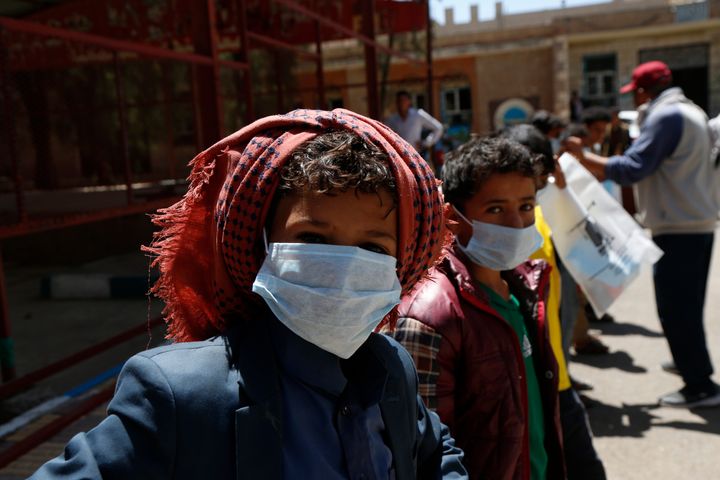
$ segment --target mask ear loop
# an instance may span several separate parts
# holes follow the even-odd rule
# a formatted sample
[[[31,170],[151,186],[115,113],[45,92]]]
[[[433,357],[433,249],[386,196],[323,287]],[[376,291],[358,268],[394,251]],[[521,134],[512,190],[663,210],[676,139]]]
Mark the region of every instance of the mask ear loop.
[[[269,245],[267,237],[267,232],[265,227],[263,227],[263,236],[265,251],[266,255],[269,254]]]
[[[469,225],[471,226],[473,225],[471,221],[460,212],[455,206],[456,205],[452,205],[452,207],[455,212],[460,218],[461,219]],[[457,236],[456,235],[454,240],[456,244],[460,249],[460,250],[464,252],[467,246],[463,246]]]
[[[457,215],[469,225],[472,226],[473,224],[472,220],[471,222],[467,217],[465,217],[453,204],[452,207]]]

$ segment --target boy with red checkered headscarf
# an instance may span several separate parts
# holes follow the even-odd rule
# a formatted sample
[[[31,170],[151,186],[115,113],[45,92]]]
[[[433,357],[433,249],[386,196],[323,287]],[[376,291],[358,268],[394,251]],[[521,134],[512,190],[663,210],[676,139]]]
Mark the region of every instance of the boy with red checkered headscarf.
[[[169,337],[177,343],[134,355],[124,367],[106,419],[92,430],[72,438],[62,455],[43,466],[32,478],[139,478],[166,479],[225,478],[397,478],[466,478],[461,456],[447,430],[417,397],[417,378],[410,356],[394,341],[373,331],[383,322],[392,321],[401,293],[410,291],[436,261],[446,239],[441,198],[433,174],[412,147],[380,123],[345,110],[300,110],[259,120],[204,151],[193,160],[189,190],[184,199],[159,214],[155,220],[161,228],[148,251],[154,254],[161,276],[153,291],[165,301]]]

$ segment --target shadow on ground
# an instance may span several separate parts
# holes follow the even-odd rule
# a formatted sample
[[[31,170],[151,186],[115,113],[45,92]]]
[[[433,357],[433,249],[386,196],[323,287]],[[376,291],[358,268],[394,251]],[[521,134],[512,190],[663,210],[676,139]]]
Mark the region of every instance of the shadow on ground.
[[[653,413],[662,407],[655,404],[639,404],[635,405],[623,404],[619,406],[608,405],[590,397],[584,397],[584,401],[588,403],[588,413],[593,434],[597,437],[633,437],[638,438],[643,437],[645,432],[652,428],[670,428],[714,434],[720,434],[720,409],[692,409],[691,413],[698,417],[699,422],[681,421],[662,421],[661,417]]]
[[[650,413],[658,406],[645,404],[634,405],[622,404],[622,406],[615,406],[606,404],[592,398],[589,405],[588,413],[593,434],[597,437],[608,437],[612,436],[641,438],[647,430],[653,426],[653,420],[660,418]]]
[[[629,323],[607,322],[591,322],[591,328],[601,331],[603,335],[612,336],[637,335],[655,338],[660,338],[664,336],[662,332],[649,329],[643,326]]]
[[[692,430],[705,433],[716,434],[720,434],[720,409],[716,408],[692,409],[691,412],[702,419],[705,423],[700,423],[677,421],[673,421],[655,424],[653,426],[688,430]]]
[[[639,365],[635,364],[633,357],[624,351],[615,351],[610,353],[599,355],[574,355],[571,359],[575,362],[603,369],[608,369],[612,368],[631,373],[646,373],[647,369]]]

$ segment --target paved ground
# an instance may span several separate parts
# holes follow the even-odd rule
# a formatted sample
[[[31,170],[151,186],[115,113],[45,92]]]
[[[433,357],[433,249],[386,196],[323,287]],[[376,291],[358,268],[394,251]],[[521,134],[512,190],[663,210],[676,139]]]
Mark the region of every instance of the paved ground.
[[[147,260],[139,250],[128,254],[87,262],[80,265],[59,265],[43,267],[6,268],[9,310],[16,355],[16,365],[18,376],[34,370],[128,329],[142,324],[150,318],[159,314],[162,305],[157,300],[149,304],[147,298],[124,299],[70,300],[44,299],[40,297],[40,282],[43,277],[56,273],[107,273],[117,275],[147,275],[148,265]],[[60,394],[124,360],[129,355],[146,347],[151,341],[156,343],[162,339],[162,331],[154,331],[152,340],[149,335],[141,335],[129,342],[108,350],[94,359],[44,382],[42,387],[47,395]],[[0,420],[4,420],[7,412],[4,404],[0,404]]]
[[[596,386],[588,395],[593,401],[589,411],[598,449],[605,462],[611,480],[666,480],[682,478],[718,478],[716,457],[720,451],[720,409],[691,411],[656,408],[657,397],[681,387],[679,379],[662,371],[659,365],[669,354],[656,317],[650,276],[646,271],[612,310],[619,323],[602,326],[603,339],[611,346],[611,354],[600,357],[575,357],[571,366],[573,375]],[[60,343],[66,349],[103,336],[108,330],[135,325],[146,317],[147,308],[143,301],[95,301],[88,303],[37,301],[31,274],[16,274],[10,281],[18,293],[11,304],[14,316],[24,318],[15,331],[18,338],[18,363],[21,369],[33,367],[59,354],[55,349]],[[102,408],[79,421],[45,444],[0,472],[0,480],[16,480],[24,478],[45,460],[60,452],[65,442],[76,432],[85,430],[102,419]],[[709,289],[706,326],[715,364],[720,366],[720,254],[716,252]],[[56,393],[89,373],[109,367],[122,356],[143,348],[147,341],[146,337],[115,352],[108,352],[108,358],[80,370],[48,387]],[[85,266],[91,271],[110,270],[119,264],[136,269],[142,267],[142,259],[131,255]],[[46,415],[11,438],[1,439],[0,446],[19,440],[52,419],[54,415]],[[46,318],[53,314],[58,325],[64,325],[63,329],[47,330],[52,334],[40,334],[33,319]],[[72,318],[84,314],[84,323]]]
[[[587,394],[595,401],[589,410],[596,446],[605,462],[610,479],[627,480],[641,480],[701,479],[720,478],[717,468],[720,451],[720,408],[690,411],[656,407],[657,397],[682,387],[680,379],[661,370],[660,363],[671,358],[656,315],[650,271],[645,273],[618,302],[611,311],[620,323],[602,326],[603,339],[611,348],[610,355],[599,357],[575,357],[570,367],[573,375],[594,385],[595,389]],[[716,247],[706,307],[706,327],[710,349],[716,369],[720,368],[720,249]],[[714,379],[720,384],[720,376],[716,372]]]
[[[17,372],[20,376],[126,330],[146,323],[149,318],[157,316],[161,308],[160,302],[156,300],[149,304],[147,298],[82,300],[56,300],[40,298],[41,278],[57,273],[97,273],[138,276],[146,275],[148,268],[147,259],[137,250],[131,253],[78,264],[58,264],[46,266],[18,266],[11,262],[5,270],[8,292],[9,312],[15,346]],[[60,374],[53,376],[16,396],[0,402],[0,425],[16,415],[47,400],[56,398],[124,361],[132,354],[163,341],[163,328],[155,328],[75,366]],[[46,460],[58,454],[66,442],[76,433],[92,427],[104,416],[104,406],[82,419],[27,455],[0,471],[0,480],[15,480],[25,478]],[[59,408],[40,417],[22,429],[0,440],[0,451],[14,444],[59,416],[76,402],[68,401]],[[112,386],[110,380],[97,388]]]

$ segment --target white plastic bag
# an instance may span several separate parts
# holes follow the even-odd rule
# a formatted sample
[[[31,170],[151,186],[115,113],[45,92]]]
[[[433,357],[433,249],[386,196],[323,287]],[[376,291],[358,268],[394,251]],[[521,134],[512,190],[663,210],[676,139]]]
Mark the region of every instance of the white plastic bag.
[[[559,158],[568,187],[560,190],[551,182],[538,197],[545,218],[551,229],[556,250],[567,269],[581,288],[598,316],[604,314],[613,303],[637,276],[642,265],[653,265],[664,254],[629,214],[577,160],[568,153]]]

